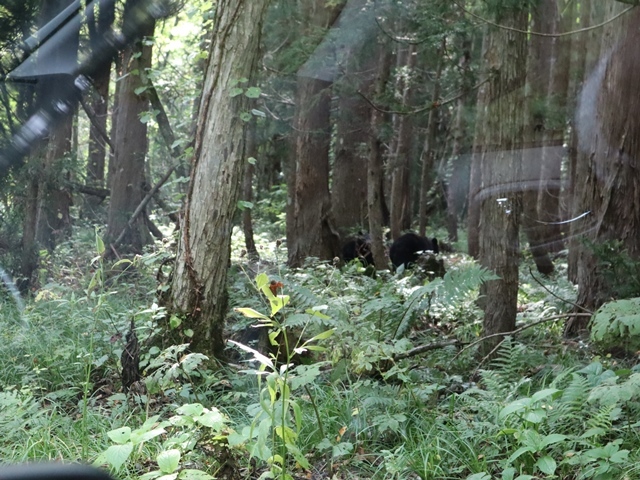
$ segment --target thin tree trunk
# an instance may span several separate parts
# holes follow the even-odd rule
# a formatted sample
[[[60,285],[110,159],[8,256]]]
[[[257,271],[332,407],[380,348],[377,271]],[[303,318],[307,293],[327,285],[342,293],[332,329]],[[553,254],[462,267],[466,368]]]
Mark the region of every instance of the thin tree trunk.
[[[189,316],[188,327],[193,330],[191,347],[195,350],[210,356],[223,357],[225,345],[223,335],[224,322],[227,311],[227,272],[230,259],[230,242],[234,215],[241,188],[244,165],[244,138],[245,124],[238,115],[249,109],[249,99],[244,95],[231,96],[230,92],[240,78],[253,79],[259,50],[260,34],[268,0],[219,0],[216,7],[216,17],[198,122],[194,160],[170,297],[171,309]]]
[[[243,179],[242,196],[242,200],[248,203],[253,203],[253,180],[255,169],[255,163],[258,156],[258,151],[256,139],[255,122],[252,122],[248,127],[245,135],[246,154],[243,160],[245,163],[245,170]],[[249,258],[253,260],[259,260],[259,255],[255,244],[252,217],[252,209],[245,205],[242,215],[243,229],[245,240],[245,245]]]
[[[544,235],[546,231],[542,228],[538,215],[538,201],[541,184],[541,166],[543,162],[543,135],[548,122],[545,107],[547,100],[551,66],[550,62],[551,58],[552,38],[544,36],[532,36],[529,41],[527,73],[527,97],[525,103],[525,116],[523,164],[522,170],[523,174],[522,182],[525,186],[522,196],[523,207],[522,226],[529,243],[529,247],[538,271],[546,276],[554,271],[554,266],[549,256]],[[555,10],[555,0],[543,0],[534,7],[531,17],[533,30],[548,33],[553,32],[553,14]]]
[[[389,163],[389,174],[391,178],[390,209],[390,221],[391,235],[394,240],[401,235],[403,230],[410,228],[411,222],[411,198],[409,177],[411,164],[410,157],[411,141],[413,137],[412,120],[408,115],[397,115],[395,121],[396,145]],[[398,90],[402,92],[402,106],[410,107],[414,88],[411,82],[411,75],[415,68],[416,57],[415,52],[415,45],[408,45],[403,55],[397,54],[398,60],[397,65],[398,69],[405,68],[408,76],[401,77],[398,81]]]
[[[422,153],[422,159],[420,183],[419,204],[419,233],[422,237],[426,235],[428,193],[431,187],[432,181],[432,173],[435,155],[436,130],[438,121],[439,112],[437,106],[440,100],[440,82],[444,59],[444,54],[446,46],[446,42],[443,38],[438,54],[437,66],[434,81],[432,97],[432,107],[429,113],[428,119],[427,130]]]
[[[383,234],[384,217],[383,204],[384,200],[383,183],[383,166],[382,149],[380,136],[384,118],[383,113],[375,109],[371,109],[371,121],[370,144],[368,162],[368,172],[367,201],[369,225],[369,231],[371,238],[371,250],[376,268],[381,269],[385,268],[388,264],[385,252]],[[377,74],[372,90],[374,99],[382,94],[389,77],[391,57],[388,44],[381,42],[378,46]]]

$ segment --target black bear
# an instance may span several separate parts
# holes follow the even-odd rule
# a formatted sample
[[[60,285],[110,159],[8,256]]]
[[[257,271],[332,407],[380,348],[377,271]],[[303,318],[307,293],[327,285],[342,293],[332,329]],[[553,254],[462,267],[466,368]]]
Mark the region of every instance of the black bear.
[[[406,233],[394,241],[389,250],[389,257],[395,269],[403,264],[407,267],[414,263],[419,255],[417,252],[426,251],[431,251],[435,253],[439,253],[438,243],[436,238],[430,239],[418,235],[414,233]]]
[[[369,234],[365,235],[359,235],[347,241],[342,248],[342,252],[343,260],[347,263],[357,258],[362,262],[364,266],[370,265],[374,265],[373,255],[371,249],[371,242]]]

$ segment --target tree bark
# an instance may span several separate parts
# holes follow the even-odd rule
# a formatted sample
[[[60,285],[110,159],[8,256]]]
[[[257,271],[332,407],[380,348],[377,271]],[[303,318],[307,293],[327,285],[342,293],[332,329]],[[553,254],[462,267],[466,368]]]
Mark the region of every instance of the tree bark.
[[[369,230],[371,241],[371,250],[376,268],[381,270],[389,265],[385,252],[383,233],[384,217],[384,210],[383,205],[384,201],[383,180],[384,169],[383,165],[381,133],[384,119],[384,114],[376,109],[371,109],[371,131],[369,139],[369,153],[367,165],[367,182],[367,203]],[[389,77],[391,57],[388,45],[384,42],[380,42],[378,49],[377,73],[373,88],[373,98],[376,98],[382,94]]]
[[[434,163],[435,154],[436,131],[439,113],[437,105],[440,100],[440,80],[443,67],[446,43],[443,38],[440,48],[437,53],[437,65],[434,80],[432,98],[432,107],[429,113],[428,119],[427,130],[422,153],[418,217],[419,215],[419,235],[426,236],[428,193],[432,183],[431,177]]]
[[[253,203],[253,180],[255,169],[255,163],[258,156],[258,149],[256,139],[255,122],[252,122],[248,127],[245,133],[246,156],[243,160],[245,164],[245,170],[243,178],[242,195],[242,200],[249,203]],[[255,244],[252,217],[252,208],[245,206],[242,212],[243,231],[245,239],[245,245],[249,258],[253,260],[259,260],[259,255]]]
[[[545,232],[538,217],[538,201],[541,184],[541,170],[544,148],[543,135],[548,122],[546,108],[551,67],[552,38],[544,36],[532,36],[529,41],[527,72],[527,96],[525,104],[525,123],[524,127],[522,181],[523,187],[522,198],[523,207],[522,226],[529,243],[529,247],[538,271],[546,276],[554,271],[554,266],[549,256],[546,244]],[[531,16],[532,30],[550,34],[553,29],[553,16],[555,9],[555,0],[542,0],[533,9]]]
[[[369,73],[375,67],[371,58],[365,57],[369,52],[360,48],[357,52],[352,47],[345,53],[347,58],[341,68],[343,75],[341,79],[333,85],[337,98],[337,117],[335,121],[335,158],[331,176],[331,207],[335,227],[341,234],[352,233],[355,227],[366,228],[367,220],[367,146],[369,134],[370,105],[356,91],[369,91],[374,76]]]
[[[498,275],[499,279],[486,282],[481,289],[484,307],[483,335],[512,331],[515,327],[517,304],[519,249],[518,231],[521,212],[521,194],[520,190],[523,123],[523,103],[526,72],[526,36],[510,30],[494,29],[489,32],[484,57],[487,69],[495,73],[487,85],[487,91],[479,98],[478,111],[486,111],[485,131],[482,136],[484,144],[476,147],[481,151],[481,189],[477,198],[480,202],[480,228],[479,259],[481,264]],[[508,11],[501,16],[500,23],[519,30],[527,30],[527,13],[526,9]],[[483,343],[484,352],[489,354],[502,339],[497,336]]]
[[[459,68],[462,73],[461,90],[465,95],[461,95],[457,102],[455,118],[453,129],[453,142],[450,159],[448,163],[447,196],[447,229],[449,241],[458,242],[458,218],[464,202],[459,201],[465,191],[468,198],[469,185],[464,186],[464,181],[468,179],[468,171],[461,156],[463,151],[466,127],[465,120],[467,93],[470,87],[469,78],[469,71],[471,40],[464,38],[462,45],[462,54],[459,61]]]
[[[100,188],[104,187],[105,167],[105,158],[107,151],[104,135],[107,125],[109,98],[109,87],[112,61],[107,61],[102,64],[93,77],[94,88],[97,94],[91,104],[91,109],[94,115],[91,124],[89,135],[89,150],[87,164],[87,185]],[[107,2],[97,2],[93,9],[99,8],[95,15],[95,22],[88,23],[89,39],[92,48],[98,43],[112,25],[115,17],[115,4],[111,4],[109,9],[105,4]],[[84,198],[86,212],[93,217],[93,210],[100,204],[100,200],[92,195]]]
[[[126,48],[122,54],[122,73],[119,87],[117,91],[117,108],[115,116],[115,132],[113,137],[115,152],[110,180],[110,200],[106,238],[107,245],[117,239],[124,228],[129,228],[121,242],[125,250],[132,253],[141,253],[144,246],[152,241],[144,216],[139,216],[130,228],[126,227],[132,214],[145,196],[145,161],[148,147],[147,132],[147,124],[140,122],[140,115],[149,109],[149,102],[146,96],[135,92],[146,85],[146,72],[151,67],[152,55],[152,47],[141,40]],[[151,24],[145,30],[140,32],[141,38],[153,36],[155,25]],[[125,22],[128,8],[132,8],[134,0],[129,0],[125,6]]]
[[[205,80],[203,97],[200,107],[194,159],[170,296],[171,309],[189,316],[188,326],[193,330],[192,349],[210,356],[223,357],[224,346],[223,331],[227,305],[226,280],[230,257],[230,242],[233,219],[239,197],[244,165],[244,132],[246,125],[239,116],[249,109],[249,99],[244,95],[231,96],[231,91],[242,78],[253,79],[259,48],[261,26],[269,0],[221,0],[217,2],[216,17]]]
[[[609,241],[619,241],[632,259],[640,259],[640,246],[637,240],[640,235],[640,128],[640,120],[636,113],[640,107],[640,88],[637,80],[640,73],[640,59],[637,55],[637,46],[640,41],[640,10],[636,9],[618,22],[609,26],[603,35],[602,56],[594,70],[585,82],[580,95],[576,118],[576,129],[578,133],[575,198],[575,212],[591,212],[588,216],[574,225],[574,231],[581,239],[573,244],[577,254],[577,277],[579,289],[577,304],[592,311],[611,298],[612,291],[605,278],[591,246]],[[567,333],[573,333],[586,324],[575,321],[568,325]],[[621,7],[612,4],[609,15],[617,13]]]
[[[411,197],[409,176],[411,163],[410,159],[411,141],[413,137],[412,120],[408,115],[397,115],[394,122],[394,129],[396,133],[396,139],[395,148],[388,166],[388,174],[391,178],[390,209],[390,226],[392,239],[394,240],[401,236],[403,230],[409,229],[411,224]],[[404,68],[408,74],[399,77],[397,88],[401,93],[403,107],[410,107],[413,94],[413,86],[411,82],[411,77],[414,72],[416,59],[415,50],[415,45],[410,45],[405,47],[404,55],[397,54],[397,66],[399,70]]]
[[[288,250],[288,262],[291,267],[300,267],[306,257],[316,257],[322,260],[333,259],[339,252],[339,238],[332,225],[329,185],[330,103],[331,105],[330,84],[320,79],[305,77],[297,77],[296,112],[294,120],[294,137],[295,141],[293,150],[296,161],[293,208],[291,223],[292,227],[287,239]]]
[[[538,217],[541,223],[540,227],[542,231],[550,252],[558,252],[565,246],[560,222],[563,217],[560,199],[562,194],[561,186],[563,181],[562,166],[565,151],[563,147],[567,130],[567,115],[571,44],[571,38],[557,37],[552,39],[551,54],[551,68],[546,109],[547,113],[547,119],[544,130],[542,163],[540,177],[540,189],[538,199]],[[552,26],[553,33],[562,33],[575,27],[575,2],[572,2],[567,12],[559,12],[556,5],[550,6],[553,21]]]

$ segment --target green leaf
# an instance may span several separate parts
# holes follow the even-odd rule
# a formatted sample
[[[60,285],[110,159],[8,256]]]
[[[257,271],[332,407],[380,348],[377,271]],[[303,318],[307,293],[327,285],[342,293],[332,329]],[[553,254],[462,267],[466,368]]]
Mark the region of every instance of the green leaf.
[[[245,95],[246,97],[254,99],[259,98],[261,94],[261,89],[258,87],[251,87],[246,90]]]
[[[254,207],[254,203],[252,202],[241,200],[239,200],[237,204],[240,211],[242,211],[246,209],[251,209]]]
[[[214,477],[201,470],[193,469],[184,469],[179,474],[178,478],[182,480],[214,480]]]
[[[532,402],[538,402],[545,398],[547,398],[554,395],[559,392],[559,389],[550,388],[549,389],[545,389],[537,392],[531,397]]]
[[[527,421],[536,424],[541,423],[547,416],[547,412],[543,409],[539,408],[526,412],[522,417]]]
[[[257,163],[257,159],[254,157],[248,157],[247,162],[252,165],[256,165]]]
[[[244,122],[248,122],[251,121],[252,117],[252,115],[248,112],[243,112],[239,114],[240,119]]]
[[[179,449],[171,449],[161,452],[157,457],[157,462],[160,469],[163,473],[170,474],[176,471],[178,467],[180,461],[181,455]]]
[[[534,450],[530,447],[526,446],[520,448],[509,457],[508,462],[509,463],[511,463],[519,457],[525,453],[532,453],[533,451]]]
[[[148,86],[144,85],[146,86],[137,87],[139,88],[134,89],[134,93],[137,95],[139,95],[146,91],[148,88]]]
[[[466,476],[466,480],[491,480],[491,476],[488,473],[484,472],[479,472],[481,473],[476,473],[468,476],[467,478]]]
[[[242,94],[244,90],[242,88],[238,87],[235,87],[230,90],[230,97],[236,97]]]
[[[351,442],[341,442],[333,446],[332,453],[332,457],[335,458],[345,455],[350,455],[354,448],[354,446]]]
[[[256,285],[259,290],[263,290],[263,286],[264,287],[269,285],[269,279],[267,274],[266,273],[262,273],[258,275],[257,275],[255,279],[255,281]]]
[[[202,416],[195,418],[196,422],[202,425],[207,427],[212,428],[218,431],[226,426],[226,419],[224,415],[216,408],[212,407],[211,411],[205,412]]]
[[[251,109],[251,114],[257,117],[264,118],[267,116],[263,111],[255,109]]]
[[[199,416],[203,414],[205,410],[203,406],[199,403],[193,403],[191,404],[187,404],[183,405],[176,409],[176,412],[180,415],[185,415],[193,417]]]
[[[177,328],[181,325],[182,321],[180,318],[174,315],[173,314],[170,318],[169,323],[171,329],[173,330]]]
[[[96,251],[101,257],[105,251],[105,246],[103,240],[100,235],[99,236],[96,230],[95,240],[96,244]]]
[[[157,428],[150,431],[143,432],[137,431],[132,432],[131,439],[132,443],[135,445],[145,442],[165,433],[166,433],[165,428]]]
[[[123,444],[129,441],[131,436],[131,428],[126,426],[107,432],[107,436],[114,442],[118,444]]]
[[[262,319],[269,320],[269,317],[251,308],[237,307],[233,310],[240,313],[249,318],[257,318]]]
[[[555,461],[551,456],[545,455],[537,460],[535,464],[542,472],[548,475],[554,475],[557,465]]]
[[[131,443],[127,443],[122,445],[112,445],[104,452],[105,458],[108,463],[115,471],[119,471],[120,469],[129,457],[133,449],[133,445]]]
[[[499,414],[499,418],[503,419],[512,413],[518,412],[523,410],[530,406],[531,400],[530,398],[522,398],[524,399],[519,399],[512,402],[501,410]]]

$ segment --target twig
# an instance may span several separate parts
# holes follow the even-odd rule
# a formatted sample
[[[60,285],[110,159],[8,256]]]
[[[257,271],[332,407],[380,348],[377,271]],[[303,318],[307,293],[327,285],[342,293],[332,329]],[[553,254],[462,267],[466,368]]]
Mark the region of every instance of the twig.
[[[560,314],[545,318],[523,326],[508,332],[501,332],[485,336],[467,345],[458,352],[453,359],[454,360],[466,350],[488,339],[500,336],[506,337],[507,336],[513,336],[527,329],[540,324],[569,317],[577,317],[575,316],[589,317],[593,315],[589,313],[567,313],[565,314]]]
[[[632,10],[635,6],[628,7],[628,8],[616,15],[598,24],[584,28],[561,33],[546,33],[523,30],[498,24],[489,20],[470,11],[460,4],[455,0],[452,0],[453,3],[465,13],[487,24],[501,29],[534,36],[557,38],[582,33],[599,28],[600,28],[608,24]]]
[[[419,355],[428,351],[444,348],[448,346],[458,346],[464,343],[456,339],[447,341],[433,343],[419,346],[412,349],[406,352],[400,353],[393,356],[393,360],[395,361]]]
[[[360,91],[357,92],[370,106],[381,113],[401,115],[412,115],[424,112],[433,109],[438,108],[458,100],[472,91],[477,89],[489,81],[491,77],[488,77],[468,89],[463,90],[460,94],[449,98],[440,102],[435,102],[423,107],[409,111],[404,111],[386,110],[381,108],[376,105],[365,95]]]
[[[575,303],[560,297],[556,294],[550,290],[544,285],[543,285],[541,281],[535,277],[532,271],[531,267],[529,267],[529,272],[531,276],[534,280],[537,283],[550,294],[558,299],[583,311],[593,316],[593,312]]]
[[[177,167],[177,165],[172,165],[169,169],[156,185],[147,193],[130,218],[125,227],[117,238],[112,244],[112,248],[114,249],[121,243],[125,236],[127,231],[131,228],[138,217],[143,211],[153,196],[170,177]]]

